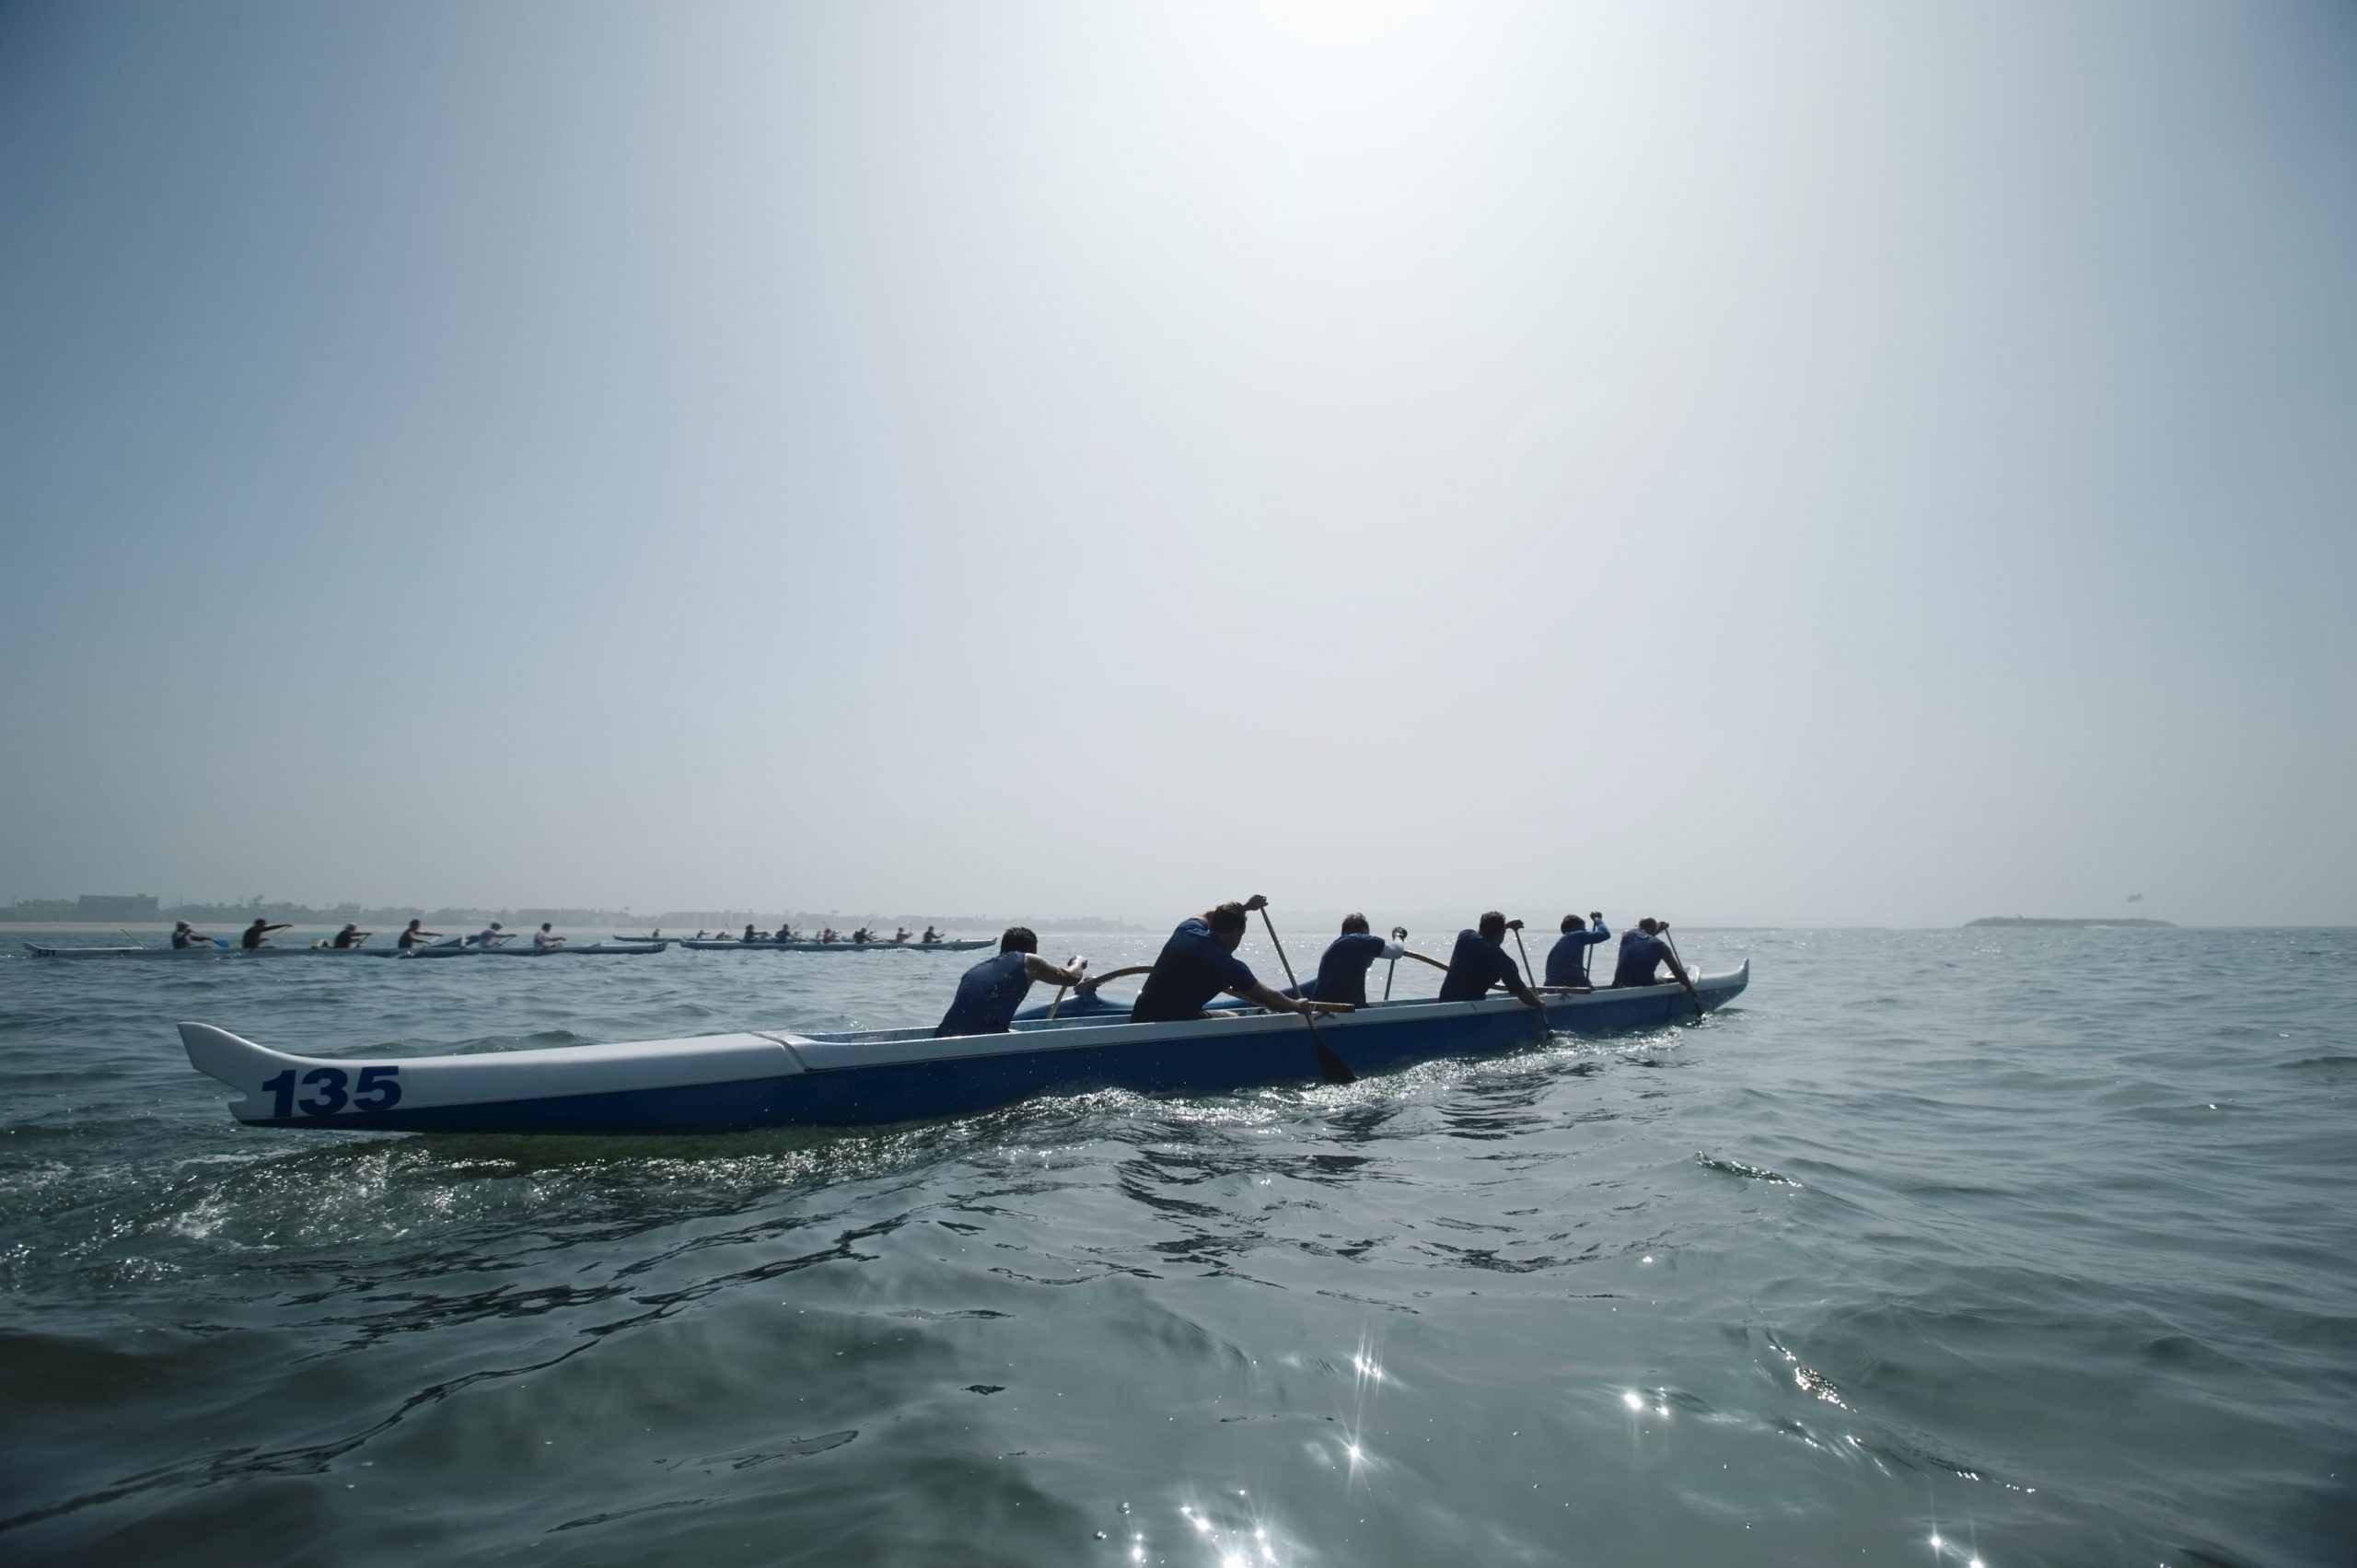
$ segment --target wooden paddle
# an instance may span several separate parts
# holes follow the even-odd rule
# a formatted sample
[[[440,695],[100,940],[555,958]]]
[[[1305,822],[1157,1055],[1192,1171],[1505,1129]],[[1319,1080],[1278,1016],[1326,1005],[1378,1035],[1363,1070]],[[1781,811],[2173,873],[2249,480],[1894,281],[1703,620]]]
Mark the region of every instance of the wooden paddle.
[[[1057,1016],[1060,1006],[1067,987],[1060,983],[1046,1017],[1048,1021],[1053,1021]],[[1065,967],[1069,970],[1081,963],[1081,956],[1074,953]]]
[[[1690,979],[1690,972],[1681,960],[1666,924],[1661,927],[1660,934],[1664,942],[1669,948],[1678,977],[1694,1004],[1698,1019],[1702,1017],[1706,1011]]]
[[[1507,923],[1515,935],[1526,979],[1532,993],[1540,998],[1540,1005],[1537,1009],[1540,1028],[1541,1044],[1551,1034],[1551,1028],[1544,1004],[1544,994],[1538,986],[1522,936],[1522,923],[1517,919]]]
[[[1315,1045],[1322,1076],[1328,1083],[1345,1084],[1355,1082],[1356,1073],[1325,1043],[1316,1025],[1314,1010],[1306,1009],[1302,1013]],[[1286,973],[1289,985],[1297,993],[1298,983],[1268,912],[1267,905],[1263,904],[1261,910],[1264,924]]]
[[[1518,921],[1509,922],[1509,927],[1514,931],[1527,982],[1535,993],[1538,988],[1522,936],[1522,923]]]

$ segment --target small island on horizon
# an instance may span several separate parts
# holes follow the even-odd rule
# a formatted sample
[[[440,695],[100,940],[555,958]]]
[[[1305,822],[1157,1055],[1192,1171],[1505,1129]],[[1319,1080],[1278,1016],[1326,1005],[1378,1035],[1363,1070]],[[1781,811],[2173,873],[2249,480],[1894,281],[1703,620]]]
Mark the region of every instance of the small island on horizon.
[[[2088,927],[2107,926],[2154,928],[2174,928],[2174,923],[2157,919],[2108,917],[2086,918],[2065,918],[2012,916],[2008,917],[1981,917],[1966,923],[1966,928],[1983,927]]]

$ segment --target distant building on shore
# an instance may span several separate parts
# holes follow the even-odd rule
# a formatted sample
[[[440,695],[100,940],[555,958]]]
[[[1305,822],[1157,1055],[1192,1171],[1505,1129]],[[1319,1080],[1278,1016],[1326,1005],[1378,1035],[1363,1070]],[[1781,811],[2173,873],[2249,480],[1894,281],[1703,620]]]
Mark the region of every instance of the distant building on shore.
[[[20,922],[45,921],[65,923],[154,922],[159,918],[159,900],[154,895],[103,895],[83,894],[71,900],[61,899],[23,900],[0,912],[0,918]]]

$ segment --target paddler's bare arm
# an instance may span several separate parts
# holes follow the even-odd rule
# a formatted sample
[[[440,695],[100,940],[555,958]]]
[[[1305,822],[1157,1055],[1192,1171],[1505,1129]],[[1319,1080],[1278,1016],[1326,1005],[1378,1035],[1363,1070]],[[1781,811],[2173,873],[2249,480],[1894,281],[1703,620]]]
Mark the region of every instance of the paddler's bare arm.
[[[1070,968],[1056,966],[1034,954],[1028,954],[1024,967],[1027,977],[1031,981],[1064,987],[1084,985],[1087,961],[1084,958],[1076,959]]]

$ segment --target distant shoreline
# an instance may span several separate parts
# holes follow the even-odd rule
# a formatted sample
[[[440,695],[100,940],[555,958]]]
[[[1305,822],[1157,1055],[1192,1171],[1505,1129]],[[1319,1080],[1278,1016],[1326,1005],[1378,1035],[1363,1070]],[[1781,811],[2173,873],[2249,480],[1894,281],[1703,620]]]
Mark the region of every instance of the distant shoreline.
[[[2175,928],[2174,923],[2150,918],[2068,918],[2012,916],[2008,917],[1982,917],[1966,923],[1966,928],[1985,927],[2016,927],[2065,928],[2096,927]]]

